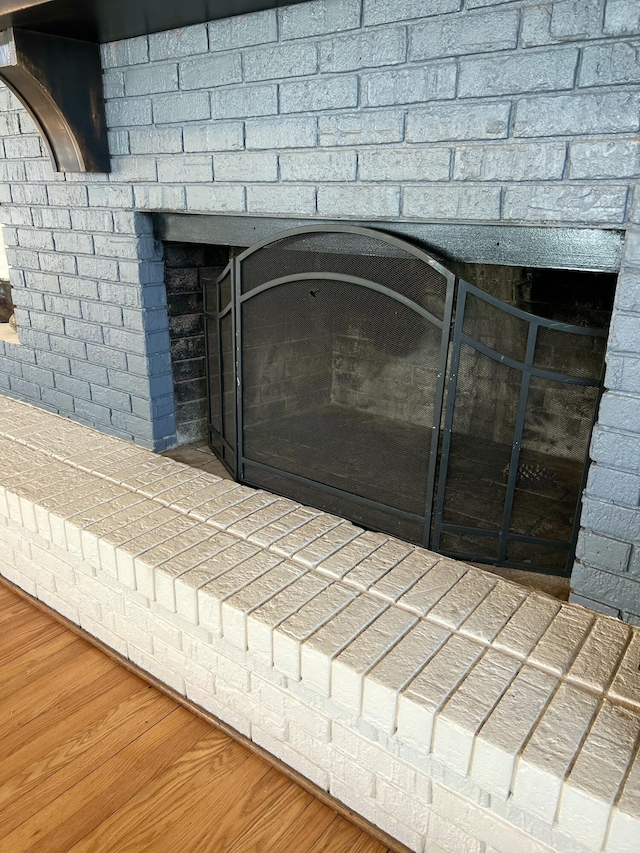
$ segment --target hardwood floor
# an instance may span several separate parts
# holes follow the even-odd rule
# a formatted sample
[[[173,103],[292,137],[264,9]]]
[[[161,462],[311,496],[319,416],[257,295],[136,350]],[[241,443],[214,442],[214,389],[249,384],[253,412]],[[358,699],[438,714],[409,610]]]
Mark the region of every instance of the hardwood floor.
[[[385,853],[386,848],[251,752],[146,683],[63,626],[0,584],[0,850],[9,853],[166,853],[366,853]]]

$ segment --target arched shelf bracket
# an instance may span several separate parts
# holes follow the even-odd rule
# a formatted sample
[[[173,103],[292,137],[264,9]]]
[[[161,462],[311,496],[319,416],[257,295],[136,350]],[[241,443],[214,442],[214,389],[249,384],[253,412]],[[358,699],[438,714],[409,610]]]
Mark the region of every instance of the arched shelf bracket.
[[[90,42],[16,28],[0,31],[0,78],[23,104],[33,120],[47,148],[54,170],[60,172],[109,172],[110,168],[102,85],[102,73],[98,45]]]

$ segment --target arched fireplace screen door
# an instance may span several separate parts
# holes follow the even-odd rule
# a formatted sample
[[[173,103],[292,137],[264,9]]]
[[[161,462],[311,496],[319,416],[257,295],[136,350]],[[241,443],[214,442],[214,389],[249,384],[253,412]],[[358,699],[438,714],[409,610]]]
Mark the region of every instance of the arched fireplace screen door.
[[[235,258],[217,280],[204,281],[211,446],[238,481],[281,494],[381,531],[461,557],[530,568],[541,560],[543,570],[562,573],[567,567],[586,456],[585,435],[575,436],[560,465],[547,470],[540,460],[548,448],[539,434],[545,411],[576,405],[586,416],[590,433],[600,378],[582,374],[568,378],[545,363],[558,349],[557,338],[577,337],[590,348],[602,332],[554,324],[505,305],[460,281],[430,255],[391,235],[355,226],[311,226],[262,242]],[[573,513],[568,530],[533,523],[534,507],[558,486],[566,502],[553,492],[561,513],[573,499]],[[455,333],[452,322],[456,286],[459,292]],[[583,363],[580,346],[570,365]],[[573,492],[565,483],[566,470],[573,476]],[[496,323],[497,332],[488,334],[486,324]],[[499,347],[507,341],[512,349],[502,354]],[[449,396],[444,419],[445,385]]]

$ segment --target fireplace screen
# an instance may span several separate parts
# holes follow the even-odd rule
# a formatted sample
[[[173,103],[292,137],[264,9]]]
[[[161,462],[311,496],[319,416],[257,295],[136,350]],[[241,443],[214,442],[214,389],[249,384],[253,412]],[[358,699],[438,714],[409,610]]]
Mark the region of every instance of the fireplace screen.
[[[598,396],[605,332],[547,321],[503,303],[461,280],[423,251],[384,233],[349,226],[313,227],[293,231],[248,250],[232,261],[219,279],[205,282],[211,446],[239,481],[261,487],[348,518],[361,525],[467,559],[560,573],[566,570],[571,556],[589,437]],[[567,356],[566,340],[577,341]],[[456,296],[456,322],[451,323]]]

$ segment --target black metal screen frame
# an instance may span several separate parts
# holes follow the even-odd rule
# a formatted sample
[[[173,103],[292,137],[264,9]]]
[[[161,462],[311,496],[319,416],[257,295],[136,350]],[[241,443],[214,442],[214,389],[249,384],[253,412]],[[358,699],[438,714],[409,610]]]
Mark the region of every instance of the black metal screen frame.
[[[323,493],[347,499],[352,502],[406,520],[419,523],[423,529],[422,545],[427,548],[430,544],[440,430],[444,400],[446,372],[456,279],[455,275],[434,258],[406,241],[378,230],[346,225],[314,225],[289,230],[261,241],[233,259],[219,278],[218,283],[231,273],[235,352],[234,377],[236,396],[236,446],[231,446],[226,437],[213,428],[209,409],[210,432],[228,453],[235,454],[234,468],[224,462],[239,483],[248,483],[245,468],[249,466],[300,484],[312,487]],[[440,330],[441,334],[438,374],[435,392],[433,421],[431,429],[429,463],[424,514],[418,515],[297,475],[252,459],[245,455],[243,427],[243,336],[242,307],[251,298],[270,289],[292,282],[302,282],[324,280],[367,288],[382,294],[400,303]],[[243,262],[257,252],[291,237],[318,234],[342,233],[353,234],[386,243],[414,256],[437,271],[446,280],[446,291],[443,306],[443,319],[437,317],[399,292],[377,282],[347,274],[314,272],[300,273],[279,277],[263,283],[245,293],[242,292],[242,278]],[[229,306],[219,306],[215,314],[208,310],[205,302],[205,322],[217,322],[218,362],[221,383],[222,361],[220,351],[220,321],[227,313]],[[210,360],[207,354],[207,370]]]
[[[545,328],[572,334],[605,338],[608,330],[560,323],[532,314],[504,302],[456,276],[432,256],[402,239],[378,230],[359,226],[318,224],[288,230],[262,240],[231,260],[216,282],[214,307],[205,294],[205,330],[210,444],[237,482],[251,484],[245,469],[250,467],[387,514],[422,525],[422,545],[439,551],[443,532],[498,538],[498,558],[477,557],[445,550],[441,552],[455,558],[531,571],[532,565],[507,560],[507,545],[511,542],[524,542],[535,545],[567,548],[567,557],[563,573],[570,574],[580,523],[580,507],[589,467],[589,457],[585,456],[578,500],[570,542],[528,536],[509,532],[531,379],[535,377],[599,389],[591,423],[592,430],[603,388],[604,365],[600,379],[583,378],[535,367],[534,361],[539,328]],[[278,468],[250,458],[245,453],[243,427],[243,305],[257,295],[286,283],[310,281],[329,281],[370,289],[401,303],[441,331],[424,515],[417,515]],[[515,369],[522,375],[507,480],[502,523],[499,529],[487,529],[448,524],[443,521],[444,505],[461,350],[463,344],[499,363]],[[348,233],[388,243],[414,256],[435,269],[447,281],[442,320],[389,286],[357,276],[330,272],[300,272],[271,279],[242,293],[243,262],[259,251],[289,238],[314,234]],[[463,328],[468,294],[528,324],[526,349],[523,362],[502,354],[466,333]],[[230,313],[232,326],[232,370],[235,437],[225,434],[225,404],[221,323]],[[208,329],[215,323],[220,401],[220,430],[213,425],[211,405],[211,337]],[[222,306],[220,285],[228,276],[230,281],[230,300]],[[558,575],[558,569],[536,568],[536,571]]]
[[[509,532],[516,489],[519,463],[531,379],[535,376],[552,381],[597,388],[598,394],[590,427],[591,433],[595,421],[603,389],[604,367],[600,379],[589,379],[547,370],[534,366],[538,330],[542,327],[575,335],[606,338],[608,330],[561,323],[532,314],[508,304],[463,280],[459,279],[452,339],[452,347],[436,503],[433,527],[433,548],[439,552],[441,535],[446,532],[498,538],[498,558],[473,557],[457,552],[441,551],[448,556],[459,559],[472,559],[477,562],[532,571],[532,565],[506,560],[508,542],[524,542],[535,545],[567,548],[567,558],[563,574],[570,576],[580,524],[581,496],[585,488],[589,465],[588,455],[584,460],[579,499],[576,508],[570,542],[533,537]],[[518,370],[522,376],[507,482],[502,524],[499,530],[484,529],[443,523],[443,516],[461,350],[463,344],[499,363]],[[472,295],[499,310],[526,322],[528,327],[525,355],[522,362],[496,351],[464,332],[465,309],[468,295]],[[557,569],[535,568],[538,572],[558,575]]]
[[[215,305],[211,307],[206,282],[203,295],[205,331],[205,363],[207,390],[207,412],[209,436],[209,443],[227,469],[237,480],[237,454],[236,441],[231,442],[225,433],[223,363],[221,324],[225,317],[231,316],[232,328],[233,350],[232,372],[234,388],[237,384],[236,327],[235,319],[234,301],[236,269],[233,259],[215,281]],[[217,365],[217,384],[219,389],[220,407],[220,430],[213,425],[212,405],[210,389],[211,383],[210,324],[214,324],[216,329]],[[222,305],[220,284],[228,276],[230,280],[230,300],[226,305]],[[237,395],[234,399],[234,417],[237,437],[238,421],[238,403]]]

